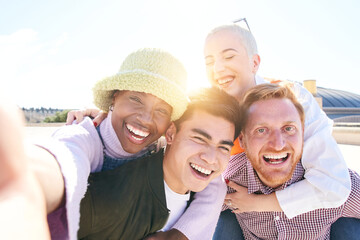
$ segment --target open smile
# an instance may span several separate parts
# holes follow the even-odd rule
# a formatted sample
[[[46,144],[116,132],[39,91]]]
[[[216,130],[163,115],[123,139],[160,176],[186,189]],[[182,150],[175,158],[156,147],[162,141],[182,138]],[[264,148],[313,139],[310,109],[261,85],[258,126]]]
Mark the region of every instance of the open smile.
[[[213,172],[213,171],[200,166],[194,163],[190,163],[191,168],[193,169],[196,174],[202,178],[206,178],[210,176]]]
[[[127,130],[128,130],[130,134],[129,134],[132,139],[138,143],[138,142],[142,142],[150,135],[150,131],[145,131],[138,128],[128,123],[126,124],[125,125]]]
[[[285,162],[289,159],[289,153],[282,153],[280,154],[265,154],[263,157],[264,161],[265,161],[270,164],[275,165],[281,164]]]
[[[217,78],[216,80],[219,86],[222,87],[227,87],[234,79],[234,77],[230,76],[223,76],[225,77]]]

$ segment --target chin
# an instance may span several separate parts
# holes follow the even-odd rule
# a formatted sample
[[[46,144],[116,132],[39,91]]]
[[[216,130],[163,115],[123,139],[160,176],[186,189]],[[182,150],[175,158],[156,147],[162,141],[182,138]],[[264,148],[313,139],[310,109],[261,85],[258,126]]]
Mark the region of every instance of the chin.
[[[124,151],[131,154],[135,154],[139,152],[143,149],[145,148],[143,147],[139,148],[139,147],[136,146],[136,147],[123,148]]]
[[[205,189],[208,184],[204,185],[206,186],[201,186],[197,185],[189,188],[190,191],[195,192],[200,192]]]

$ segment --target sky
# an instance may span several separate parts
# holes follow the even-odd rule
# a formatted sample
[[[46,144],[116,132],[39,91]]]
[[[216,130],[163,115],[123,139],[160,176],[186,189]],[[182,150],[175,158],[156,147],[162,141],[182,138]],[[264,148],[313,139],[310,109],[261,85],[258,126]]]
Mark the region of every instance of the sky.
[[[183,62],[188,72],[188,90],[208,85],[205,74],[203,46],[206,35],[212,28],[245,17],[257,41],[261,61],[258,73],[264,77],[299,81],[315,79],[318,86],[347,91],[360,94],[360,13],[360,1],[354,0],[213,0],[126,0],[105,0],[101,1],[87,0],[64,0],[60,1],[42,0],[0,0],[0,78],[2,91],[7,93],[19,107],[47,107],[67,109],[79,109],[92,106],[92,88],[96,81],[117,73],[121,63],[128,54],[140,48],[149,47],[161,48],[171,53]]]

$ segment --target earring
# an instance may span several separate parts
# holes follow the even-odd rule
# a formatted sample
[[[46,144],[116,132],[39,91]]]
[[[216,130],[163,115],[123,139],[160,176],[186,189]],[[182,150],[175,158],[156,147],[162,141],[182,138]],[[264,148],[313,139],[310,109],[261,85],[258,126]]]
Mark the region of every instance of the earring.
[[[112,111],[113,111],[113,107],[112,103],[109,107],[109,112]]]

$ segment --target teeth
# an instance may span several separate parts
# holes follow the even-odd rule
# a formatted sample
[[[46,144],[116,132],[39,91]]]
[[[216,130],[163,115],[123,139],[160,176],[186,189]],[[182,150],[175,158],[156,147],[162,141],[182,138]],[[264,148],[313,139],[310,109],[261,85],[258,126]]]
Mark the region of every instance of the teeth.
[[[278,164],[283,163],[283,160],[278,160],[280,161],[267,161],[268,163],[273,164]]]
[[[136,128],[133,126],[129,124],[126,124],[126,126],[130,132],[131,132],[143,138],[139,138],[138,138],[134,136],[135,139],[140,140],[142,140],[140,139],[147,137],[150,133],[151,132],[146,132]]]
[[[284,154],[274,154],[264,155],[265,158],[270,159],[282,159],[287,157],[287,153],[282,153]]]
[[[284,154],[272,154],[264,155],[264,159],[267,163],[274,164],[279,164],[283,163],[286,159],[288,155],[287,153],[282,153]]]
[[[204,174],[209,175],[211,172],[211,170],[206,169],[199,166],[193,163],[191,163],[191,167]]]
[[[233,80],[233,78],[231,77],[225,77],[227,78],[222,78],[217,80],[218,84],[222,85],[223,84],[227,83]]]
[[[144,139],[145,138],[140,138],[133,136],[131,137],[135,139],[135,140],[139,140],[139,141]]]

